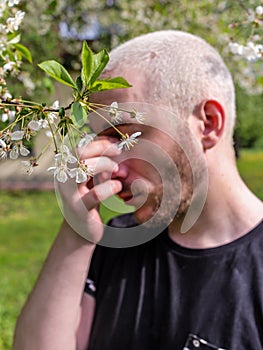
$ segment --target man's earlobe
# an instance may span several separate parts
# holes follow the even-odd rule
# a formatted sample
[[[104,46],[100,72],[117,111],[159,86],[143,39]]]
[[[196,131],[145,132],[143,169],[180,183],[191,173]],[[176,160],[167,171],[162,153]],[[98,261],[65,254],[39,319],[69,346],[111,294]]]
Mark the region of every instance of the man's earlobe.
[[[224,110],[222,106],[218,101],[214,100],[208,100],[203,103],[202,108],[203,130],[202,139],[203,149],[209,149],[213,147],[217,144],[221,137],[224,129],[225,121],[225,115]]]

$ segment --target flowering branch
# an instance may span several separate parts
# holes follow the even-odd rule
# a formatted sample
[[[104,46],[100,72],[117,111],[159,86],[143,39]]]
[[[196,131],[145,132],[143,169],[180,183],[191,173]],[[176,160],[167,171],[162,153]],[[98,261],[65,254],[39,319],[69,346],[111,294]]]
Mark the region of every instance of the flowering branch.
[[[263,59],[263,53],[262,36],[257,33],[260,28],[262,31],[263,23],[263,6],[259,5],[254,9],[247,9],[243,1],[239,1],[239,5],[244,9],[247,15],[246,20],[241,22],[238,21],[231,24],[230,27],[232,29],[238,28],[236,27],[250,28],[250,33],[248,37],[247,41],[245,45],[239,43],[235,41],[231,40],[229,44],[230,51],[234,54],[239,56],[243,58],[249,62],[254,62]]]
[[[86,42],[83,43],[81,58],[82,68],[80,74],[75,81],[69,73],[61,64],[54,60],[45,61],[37,65],[46,73],[59,82],[73,89],[73,100],[67,107],[59,106],[58,100],[51,106],[38,102],[23,100],[23,98],[12,98],[7,88],[5,77],[9,74],[17,74],[20,68],[22,56],[32,63],[30,52],[23,46],[18,43],[20,36],[12,34],[17,31],[25,13],[12,8],[13,4],[18,4],[19,0],[8,0],[5,4],[5,17],[11,8],[14,17],[7,18],[5,25],[0,25],[0,33],[4,33],[1,38],[2,48],[0,55],[3,66],[0,70],[0,108],[2,112],[2,120],[5,125],[0,130],[0,159],[16,159],[20,156],[27,157],[31,153],[25,144],[36,136],[40,130],[47,129],[51,139],[38,155],[22,162],[24,172],[30,175],[38,164],[40,158],[52,143],[54,147],[54,166],[48,169],[58,181],[65,182],[69,178],[75,178],[77,183],[85,181],[94,174],[94,170],[87,167],[79,158],[75,150],[76,146],[83,147],[94,139],[95,135],[83,132],[83,128],[88,122],[88,114],[93,112],[108,123],[110,127],[114,128],[120,136],[119,148],[128,150],[138,142],[137,138],[141,133],[137,132],[131,135],[123,134],[116,126],[121,120],[121,115],[123,111],[142,123],[143,115],[134,111],[120,110],[116,101],[111,106],[99,105],[90,102],[91,93],[121,88],[127,88],[131,86],[123,77],[104,79],[99,78],[109,60],[109,55],[105,49],[95,54],[91,51]],[[75,154],[74,156],[64,142],[66,135]],[[109,119],[101,114],[98,108],[108,111]],[[4,15],[0,11],[0,17]]]

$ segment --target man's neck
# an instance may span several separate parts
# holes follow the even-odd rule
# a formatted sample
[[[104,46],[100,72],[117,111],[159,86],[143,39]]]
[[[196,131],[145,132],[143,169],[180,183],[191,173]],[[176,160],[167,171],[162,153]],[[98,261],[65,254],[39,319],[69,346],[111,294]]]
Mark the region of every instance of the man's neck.
[[[240,178],[237,172],[232,177],[227,179],[224,177],[217,179],[217,183],[210,183],[205,206],[200,216],[190,229],[185,233],[180,233],[183,219],[173,221],[169,227],[169,235],[172,240],[183,246],[191,248],[199,248],[201,249],[214,247],[226,244],[242,236],[251,230],[262,220],[263,214],[263,204],[246,186]]]

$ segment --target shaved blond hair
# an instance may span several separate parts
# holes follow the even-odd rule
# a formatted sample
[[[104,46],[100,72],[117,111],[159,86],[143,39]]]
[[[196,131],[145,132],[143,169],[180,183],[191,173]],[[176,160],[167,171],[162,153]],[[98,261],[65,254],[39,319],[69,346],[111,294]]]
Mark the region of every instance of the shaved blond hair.
[[[225,137],[232,139],[236,113],[235,108],[235,91],[233,81],[230,73],[223,60],[217,51],[205,41],[199,37],[184,32],[172,30],[164,30],[143,35],[126,42],[113,50],[110,55],[110,61],[106,71],[117,72],[125,77],[125,72],[132,71],[136,74],[145,78],[145,102],[164,105],[170,110],[180,114],[181,117],[186,118],[193,113],[196,107],[205,100],[214,99],[221,103],[225,111],[226,119]]]

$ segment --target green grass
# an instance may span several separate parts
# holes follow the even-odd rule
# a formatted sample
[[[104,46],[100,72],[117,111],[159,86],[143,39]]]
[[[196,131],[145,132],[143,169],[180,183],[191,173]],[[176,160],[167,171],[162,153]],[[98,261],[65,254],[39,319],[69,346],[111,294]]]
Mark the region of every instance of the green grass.
[[[263,200],[263,149],[257,149],[253,150],[249,149],[243,149],[241,152],[240,157],[237,163],[240,172],[243,179],[248,186],[259,198]]]
[[[33,191],[29,192],[20,192],[0,191],[0,198],[0,284],[0,350],[10,350],[12,341],[14,327],[16,319],[27,296],[32,287],[51,244],[59,228],[62,218],[54,193],[50,192]],[[262,182],[263,176],[263,150],[259,151],[243,150],[241,154],[238,164],[242,176],[250,188],[263,200],[263,194]],[[104,208],[102,215],[105,220],[110,216],[115,215],[112,211],[112,200],[110,200]],[[124,208],[118,205],[121,213]]]
[[[45,257],[59,227],[61,221],[61,217],[54,193],[50,192],[9,192],[1,191],[0,196],[0,274],[1,278],[0,287],[0,350],[6,350],[11,349],[11,346],[15,321],[39,271]]]

